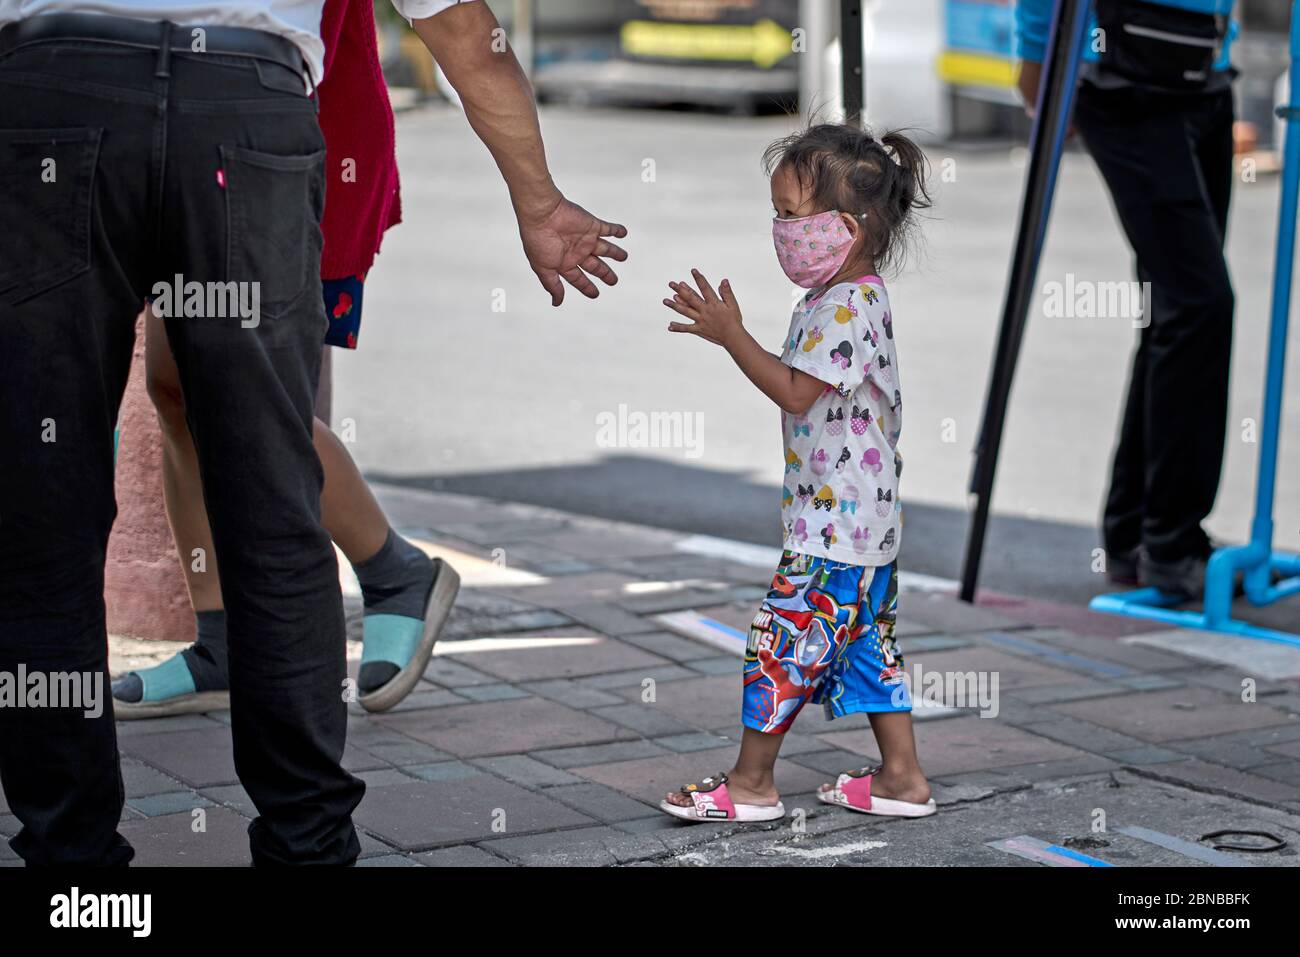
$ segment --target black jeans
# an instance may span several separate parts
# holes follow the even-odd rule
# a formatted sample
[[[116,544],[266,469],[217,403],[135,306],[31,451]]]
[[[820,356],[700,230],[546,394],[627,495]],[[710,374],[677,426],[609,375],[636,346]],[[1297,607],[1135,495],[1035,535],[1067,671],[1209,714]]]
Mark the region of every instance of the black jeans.
[[[1135,256],[1138,280],[1150,283],[1150,299],[1134,360],[1103,523],[1104,545],[1114,555],[1143,545],[1155,561],[1167,562],[1208,553],[1208,538],[1200,525],[1214,505],[1221,475],[1227,419],[1234,296],[1223,251],[1233,171],[1233,103],[1230,89],[1202,95],[1159,94],[1135,89],[1099,90],[1085,83],[1080,88],[1074,120],[1106,183]]]
[[[319,283],[325,157],[314,105],[292,69],[234,55],[172,53],[97,42],[46,40],[0,57],[0,670],[107,672],[103,590],[106,543],[114,517],[114,426],[132,355],[135,319],[157,283],[205,284],[166,320],[198,455],[229,622],[232,733],[236,769],[260,816],[248,827],[254,863],[349,863],[360,851],[351,817],[365,786],[340,767],[346,728],[344,623],[334,552],[318,517],[322,472],[312,444],[312,408],[326,323]],[[81,709],[0,708],[0,783],[23,829],[11,843],[27,863],[125,864],[133,852],[116,830],[124,799],[107,679],[102,718],[85,718]],[[256,287],[260,310],[234,313],[231,288],[251,304]]]

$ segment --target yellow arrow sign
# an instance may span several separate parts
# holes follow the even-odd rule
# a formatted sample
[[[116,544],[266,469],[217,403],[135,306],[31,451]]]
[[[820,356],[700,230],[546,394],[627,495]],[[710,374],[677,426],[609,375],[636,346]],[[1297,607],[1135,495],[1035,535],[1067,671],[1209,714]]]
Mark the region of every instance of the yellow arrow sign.
[[[750,25],[732,25],[665,23],[636,20],[626,22],[621,29],[621,44],[624,52],[634,56],[705,60],[747,61],[766,70],[794,52],[792,32],[767,18]]]

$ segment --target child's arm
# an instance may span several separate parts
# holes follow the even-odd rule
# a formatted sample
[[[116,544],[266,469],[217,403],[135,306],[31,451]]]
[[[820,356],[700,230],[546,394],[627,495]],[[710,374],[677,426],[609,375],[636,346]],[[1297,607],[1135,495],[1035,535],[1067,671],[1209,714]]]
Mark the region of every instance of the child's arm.
[[[671,322],[669,331],[694,334],[724,347],[751,382],[788,414],[804,414],[828,385],[807,373],[788,367],[775,355],[764,350],[743,326],[742,316],[728,280],[722,280],[719,296],[699,270],[693,269],[692,273],[699,287],[699,293],[686,282],[668,283],[675,294],[673,298],[663,300],[664,304],[693,322]]]

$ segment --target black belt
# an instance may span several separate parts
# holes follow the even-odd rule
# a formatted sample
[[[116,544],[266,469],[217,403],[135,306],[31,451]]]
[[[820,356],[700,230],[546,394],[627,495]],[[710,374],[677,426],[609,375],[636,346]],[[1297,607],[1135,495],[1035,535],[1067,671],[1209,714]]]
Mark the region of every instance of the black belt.
[[[0,56],[26,44],[53,40],[101,42],[159,51],[193,53],[193,31],[202,29],[204,39],[203,54],[247,57],[276,63],[310,79],[302,53],[294,43],[285,37],[260,30],[225,26],[191,25],[179,26],[169,22],[102,15],[61,13],[36,16],[11,23],[0,29]]]

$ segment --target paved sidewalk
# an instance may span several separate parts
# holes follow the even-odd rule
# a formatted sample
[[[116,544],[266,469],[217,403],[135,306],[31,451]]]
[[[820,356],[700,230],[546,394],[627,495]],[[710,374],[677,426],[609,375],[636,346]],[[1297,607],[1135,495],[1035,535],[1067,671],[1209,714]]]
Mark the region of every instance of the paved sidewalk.
[[[822,805],[812,795],[820,781],[875,760],[873,738],[861,715],[829,723],[810,707],[787,737],[777,779],[792,818],[771,828],[679,824],[655,810],[662,792],[731,765],[739,729],[739,644],[770,577],[777,551],[586,519],[538,508],[380,487],[381,499],[395,525],[460,568],[466,586],[423,683],[401,706],[384,716],[352,715],[345,764],[369,785],[357,815],[366,866],[390,865],[735,864],[1037,865],[988,844],[1022,836],[1119,865],[1207,864],[1186,843],[1167,847],[1119,831],[1134,826],[1189,843],[1220,828],[1271,831],[1291,844],[1279,853],[1232,856],[1238,864],[1296,865],[1300,830],[1300,653],[1260,643],[1170,632],[1069,607],[994,596],[975,609],[955,601],[942,581],[904,575],[899,637],[910,670],[949,677],[971,673],[997,679],[996,716],[980,717],[979,707],[918,710],[918,748],[941,808],[937,817],[911,822],[877,820]],[[246,865],[245,829],[253,810],[234,773],[226,713],[118,724],[128,799],[122,827],[145,865]],[[151,662],[176,648],[113,638],[114,671]],[[353,581],[345,578],[351,634],[360,637],[360,604]],[[13,835],[17,823],[0,802],[0,835]],[[18,863],[0,843],[0,864]],[[361,645],[348,647],[355,668]]]

